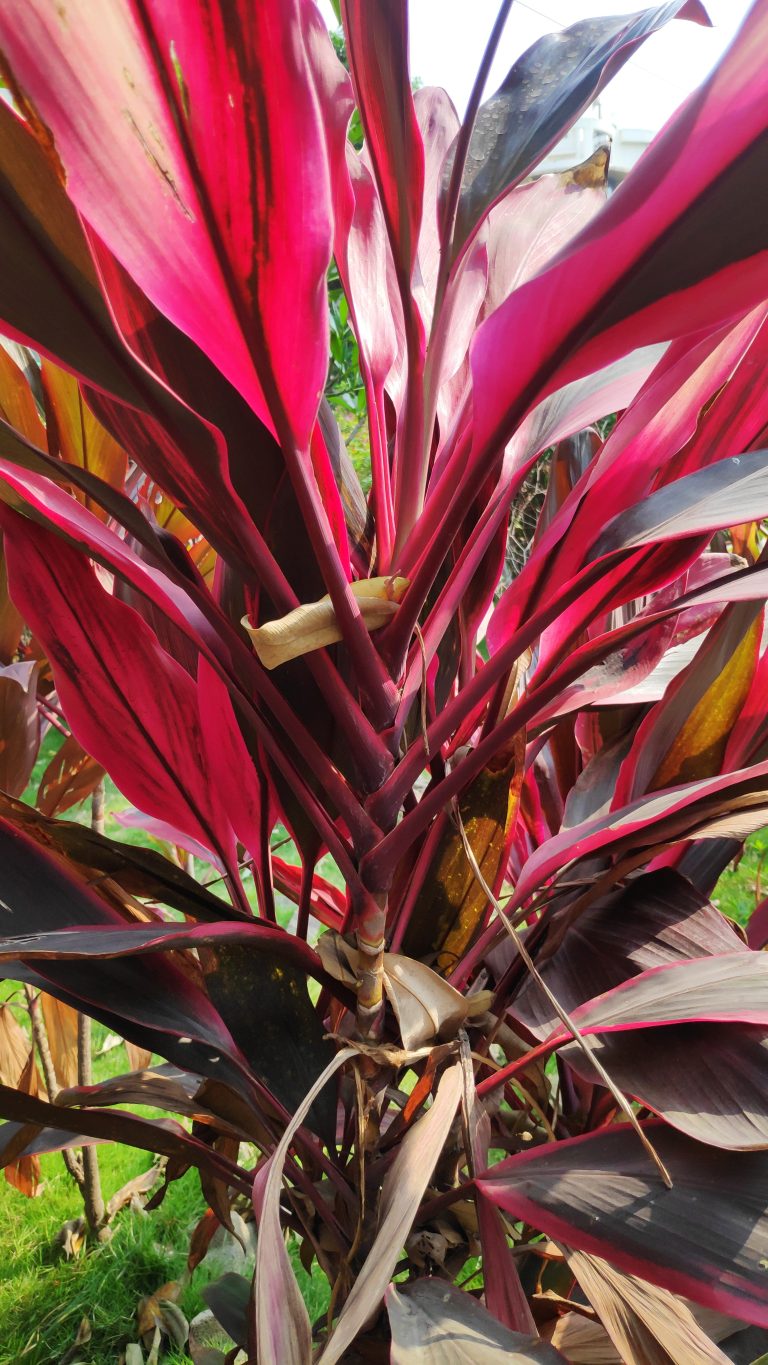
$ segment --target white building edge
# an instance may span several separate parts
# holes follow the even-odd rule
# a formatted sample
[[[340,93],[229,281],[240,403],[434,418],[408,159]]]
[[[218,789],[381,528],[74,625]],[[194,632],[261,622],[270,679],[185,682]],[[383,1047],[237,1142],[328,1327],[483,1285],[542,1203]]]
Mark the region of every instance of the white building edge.
[[[622,181],[638,160],[655,135],[652,130],[633,127],[625,127],[610,122],[603,116],[600,103],[596,101],[536,168],[535,175],[565,171],[584,161],[600,146],[608,142],[612,145],[609,172],[609,186],[614,187]]]

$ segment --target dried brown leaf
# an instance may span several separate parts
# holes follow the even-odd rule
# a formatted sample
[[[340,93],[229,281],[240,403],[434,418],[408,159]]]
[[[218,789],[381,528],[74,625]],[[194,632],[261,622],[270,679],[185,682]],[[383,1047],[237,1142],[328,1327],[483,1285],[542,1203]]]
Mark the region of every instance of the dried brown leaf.
[[[318,1365],[335,1365],[370,1318],[380,1306],[392,1276],[398,1257],[411,1229],[417,1210],[455,1118],[463,1090],[462,1068],[456,1061],[443,1073],[432,1106],[408,1131],[385,1180],[382,1192],[379,1230],[362,1268],[348,1297],[329,1342],[320,1356]]]
[[[105,770],[85,752],[74,736],[70,734],[63,742],[47,766],[42,776],[36,796],[37,809],[44,815],[50,817],[61,814],[83,801],[92,794],[105,774]]]
[[[140,1196],[149,1192],[157,1182],[160,1176],[160,1168],[152,1165],[149,1169],[141,1173],[129,1181],[110,1197],[107,1206],[107,1217],[111,1220],[124,1207]]]
[[[689,1365],[728,1365],[728,1359],[702,1329],[687,1306],[678,1296],[634,1276],[621,1272],[601,1258],[583,1252],[564,1249],[569,1266],[588,1299],[597,1312],[622,1361],[629,1365]]]
[[[169,1336],[175,1343],[177,1340],[176,1332],[183,1330],[183,1340],[177,1344],[182,1344],[186,1341],[188,1333],[188,1325],[180,1312],[176,1307],[176,1300],[180,1297],[182,1286],[179,1281],[172,1281],[163,1285],[154,1293],[141,1299],[137,1311],[138,1333],[146,1348],[152,1348],[155,1331],[158,1327],[162,1334]]]
[[[84,1247],[87,1230],[87,1225],[84,1217],[80,1216],[69,1221],[64,1224],[57,1235],[56,1240],[61,1246],[66,1259],[73,1259],[77,1257]]]
[[[76,1086],[78,1079],[78,1050],[77,1045],[78,1015],[76,1010],[43,991],[39,998],[55,1073],[58,1084],[62,1087]]]

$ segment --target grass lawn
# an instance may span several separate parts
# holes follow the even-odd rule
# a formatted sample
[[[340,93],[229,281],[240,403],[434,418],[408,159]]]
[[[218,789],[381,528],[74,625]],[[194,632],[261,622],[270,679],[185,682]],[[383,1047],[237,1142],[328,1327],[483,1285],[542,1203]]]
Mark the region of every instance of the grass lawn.
[[[58,1153],[42,1157],[43,1192],[34,1199],[28,1199],[0,1178],[0,1365],[55,1365],[71,1347],[83,1316],[89,1319],[93,1337],[72,1359],[95,1365],[115,1365],[128,1342],[136,1339],[136,1313],[139,1300],[171,1281],[183,1282],[179,1306],[189,1320],[205,1307],[200,1288],[227,1270],[240,1268],[224,1263],[215,1248],[189,1278],[185,1267],[191,1233],[207,1206],[194,1170],[171,1185],[161,1205],[149,1214],[125,1208],[114,1221],[112,1238],[102,1245],[92,1245],[75,1259],[66,1260],[55,1239],[64,1224],[83,1213],[79,1194]],[[98,1148],[104,1200],[153,1163],[149,1153],[106,1143]],[[296,1262],[297,1273],[312,1319],[325,1310],[327,1295],[323,1276],[313,1281]],[[102,1080],[128,1069],[123,1045],[94,1058],[95,1080]],[[189,1365],[190,1356],[177,1350],[162,1357],[173,1365]],[[94,1024],[94,1048],[98,1051],[108,1033],[100,1024]],[[158,1116],[158,1112],[144,1107],[135,1109],[146,1116]]]
[[[768,829],[764,829],[751,836],[747,841],[742,856],[723,873],[713,895],[713,900],[723,913],[743,926],[747,923],[758,901],[768,896]]]

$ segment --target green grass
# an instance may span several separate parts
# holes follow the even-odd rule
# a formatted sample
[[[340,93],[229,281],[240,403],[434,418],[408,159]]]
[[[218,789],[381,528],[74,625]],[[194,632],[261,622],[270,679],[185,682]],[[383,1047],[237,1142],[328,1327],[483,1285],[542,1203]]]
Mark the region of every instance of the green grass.
[[[721,876],[711,898],[724,914],[742,926],[746,925],[758,901],[768,895],[768,827],[748,837],[742,855],[731,864]]]
[[[100,1365],[115,1362],[128,1341],[136,1339],[136,1310],[141,1297],[184,1275],[188,1235],[205,1208],[196,1175],[190,1172],[172,1186],[160,1208],[148,1214],[125,1210],[116,1221],[111,1241],[91,1248],[76,1259],[67,1261],[54,1241],[61,1226],[80,1212],[79,1195],[58,1154],[43,1157],[44,1193],[32,1201],[7,1186],[0,1193],[4,1253],[0,1267],[0,1362],[4,1365],[25,1361],[30,1365],[51,1365],[71,1347],[83,1315],[91,1322],[92,1340],[79,1351],[83,1359]],[[148,1167],[148,1153],[113,1146],[100,1152],[105,1195]],[[199,1290],[209,1277],[204,1262],[184,1290],[179,1305],[189,1318],[204,1306]],[[186,1361],[188,1356],[176,1354],[176,1361]]]
[[[112,1238],[102,1245],[91,1243],[77,1259],[66,1260],[55,1239],[66,1222],[82,1214],[81,1198],[58,1153],[42,1157],[43,1192],[30,1200],[0,1178],[0,1365],[54,1365],[71,1346],[83,1315],[91,1322],[92,1340],[78,1351],[78,1359],[93,1365],[114,1365],[126,1344],[136,1338],[136,1313],[139,1300],[170,1281],[181,1280],[184,1285],[178,1305],[189,1320],[205,1307],[200,1289],[226,1269],[215,1252],[187,1278],[186,1263],[191,1233],[207,1207],[195,1170],[171,1184],[161,1206],[147,1214],[125,1208],[114,1221]],[[107,1143],[98,1149],[104,1200],[153,1164],[148,1152]],[[94,1079],[100,1081],[128,1069],[123,1045],[98,1054],[108,1031],[94,1023]],[[327,1287],[323,1276],[308,1276],[296,1259],[294,1268],[312,1320],[327,1307]],[[187,1353],[177,1351],[163,1358],[173,1365],[190,1365]],[[129,1106],[146,1117],[159,1117],[161,1112],[145,1107]],[[253,1265],[243,1263],[243,1273],[251,1273]]]
[[[184,1284],[178,1303],[189,1321],[205,1307],[200,1289],[227,1269],[241,1270],[238,1265],[225,1267],[212,1253],[188,1278],[185,1266],[191,1232],[206,1208],[196,1172],[190,1171],[171,1185],[161,1206],[147,1214],[126,1209],[116,1218],[110,1242],[91,1245],[75,1260],[65,1260],[55,1238],[64,1223],[82,1213],[79,1195],[58,1154],[42,1157],[44,1192],[32,1201],[4,1183],[0,1187],[0,1365],[54,1365],[72,1345],[82,1317],[88,1317],[93,1333],[89,1343],[79,1349],[78,1359],[93,1365],[115,1365],[128,1342],[136,1340],[136,1314],[139,1300],[174,1279]],[[104,1195],[108,1196],[152,1163],[147,1153],[110,1144],[99,1149]],[[295,1257],[294,1267],[312,1321],[325,1311],[329,1297],[324,1276],[308,1276]],[[162,1358],[170,1365],[190,1365],[190,1356],[176,1349]],[[251,1273],[252,1264],[243,1262],[243,1273]]]

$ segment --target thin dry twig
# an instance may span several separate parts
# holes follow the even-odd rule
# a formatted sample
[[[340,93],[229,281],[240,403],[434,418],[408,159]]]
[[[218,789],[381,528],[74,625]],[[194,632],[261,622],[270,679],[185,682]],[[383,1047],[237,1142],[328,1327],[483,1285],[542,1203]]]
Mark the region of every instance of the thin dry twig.
[[[417,623],[414,628],[420,649],[422,660],[422,680],[420,690],[420,713],[422,738],[427,767],[431,762],[428,735],[427,694],[427,685],[428,667],[425,644],[422,632]]]
[[[458,807],[458,802],[453,802],[453,817],[457,825],[466,855],[475,876],[516,947],[519,954],[534,979],[560,1020],[589,1060],[621,1110],[636,1132],[649,1157],[653,1162],[666,1186],[672,1188],[672,1180],[668,1170],[642,1128],[628,1100],[612,1080],[574,1021],[560,1004],[541,975],[529,953],[522,938],[497,900],[484,877],[468,838]]]

